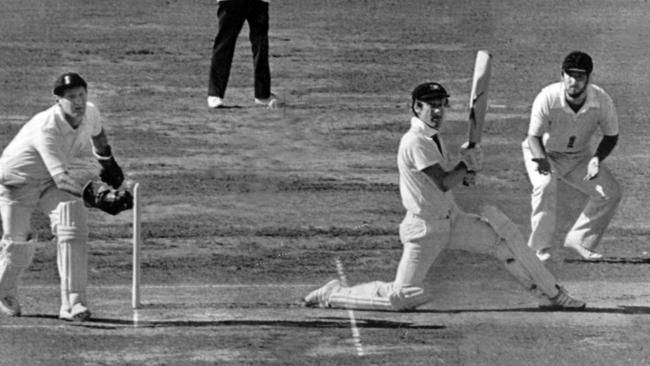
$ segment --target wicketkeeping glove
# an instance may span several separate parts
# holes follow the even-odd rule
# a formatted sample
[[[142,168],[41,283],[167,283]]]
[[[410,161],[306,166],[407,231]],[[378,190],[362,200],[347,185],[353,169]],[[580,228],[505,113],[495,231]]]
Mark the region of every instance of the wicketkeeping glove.
[[[465,163],[468,171],[475,172],[482,170],[484,158],[484,154],[481,147],[477,144],[472,148],[468,148],[468,142],[465,142],[460,149],[461,160]]]
[[[101,180],[116,189],[120,187],[124,179],[124,175],[121,169],[114,158],[112,154],[110,146],[107,146],[107,155],[104,156],[96,154],[95,155],[98,161],[102,168],[100,172],[100,176]]]
[[[133,208],[133,196],[128,190],[116,190],[103,183],[89,181],[85,186],[82,193],[82,198],[87,206],[99,209],[112,215],[116,215],[125,210]]]

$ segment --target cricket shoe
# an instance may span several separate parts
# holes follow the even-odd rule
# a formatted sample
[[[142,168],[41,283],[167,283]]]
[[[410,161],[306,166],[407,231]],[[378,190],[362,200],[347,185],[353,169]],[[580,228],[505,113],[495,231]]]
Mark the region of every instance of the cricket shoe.
[[[270,109],[274,109],[278,107],[279,103],[276,95],[272,93],[271,93],[269,97],[267,98],[255,98],[254,100],[255,104],[265,106],[269,108]]]
[[[91,317],[91,313],[89,309],[85,305],[81,303],[75,303],[71,308],[61,307],[59,315],[60,319],[68,321],[83,321],[87,320]]]
[[[563,287],[557,286],[559,291],[557,295],[553,297],[545,298],[543,302],[539,306],[540,309],[547,310],[581,310],[586,308],[586,303],[583,301],[575,299],[569,296],[567,292]]]
[[[0,299],[0,313],[1,313],[7,316],[13,317],[17,317],[21,316],[21,308],[15,296],[8,295]]]
[[[570,248],[574,250],[581,256],[585,259],[588,260],[595,260],[602,259],[603,255],[599,253],[590,250],[580,245],[565,245],[567,244],[563,245],[568,248]]]
[[[536,254],[538,258],[541,262],[545,262],[549,260],[551,258],[550,249],[548,248],[544,248],[539,250],[538,251],[537,249]]]
[[[324,308],[329,307],[329,298],[332,292],[337,289],[341,287],[341,282],[337,279],[330,281],[326,284],[320,288],[311,292],[303,300],[303,302],[306,307],[322,307]]]
[[[220,108],[224,106],[224,102],[222,98],[215,96],[208,96],[207,99],[207,103],[209,108],[213,109]]]

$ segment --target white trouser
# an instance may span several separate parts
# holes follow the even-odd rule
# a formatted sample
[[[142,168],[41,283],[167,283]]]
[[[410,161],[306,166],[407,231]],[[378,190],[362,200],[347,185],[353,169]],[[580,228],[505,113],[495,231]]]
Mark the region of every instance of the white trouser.
[[[531,234],[528,241],[528,246],[534,250],[538,250],[552,247],[553,235],[556,229],[557,183],[558,178],[585,194],[589,197],[588,203],[566,236],[564,246],[580,246],[590,249],[595,249],[599,244],[603,234],[613,217],[622,197],[622,191],[620,186],[604,163],[600,163],[599,173],[594,179],[586,181],[583,179],[587,173],[588,162],[593,155],[588,151],[576,153],[561,153],[549,151],[547,155],[552,168],[552,173],[547,175],[540,174],[537,170],[538,164],[532,161],[533,156],[525,140],[522,147],[525,166],[532,186],[531,203]]]
[[[487,254],[497,258],[506,265],[507,269],[523,284],[528,287],[532,281],[538,285],[528,289],[539,295],[540,290],[548,296],[553,296],[557,294],[555,279],[529,250],[518,250],[514,253],[503,245],[503,240],[488,221],[480,216],[463,212],[459,210],[452,213],[451,218],[427,221],[408,212],[400,226],[400,239],[405,247],[393,282],[375,281],[354,286],[337,288],[329,297],[329,303],[332,307],[387,310],[411,310],[432,300],[424,287],[424,280],[432,264],[444,248],[460,249],[475,253]],[[521,238],[519,242],[508,244],[525,248],[525,244]],[[509,259],[514,255],[515,261]]]
[[[52,231],[57,238],[57,262],[61,279],[62,301],[63,305],[69,304],[69,297],[84,299],[85,293],[87,272],[86,268],[87,258],[87,237],[88,229],[86,221],[87,211],[80,199],[56,188],[53,182],[49,181],[38,184],[28,184],[17,186],[8,186],[0,185],[0,212],[2,216],[3,238],[10,239],[15,242],[27,242],[31,230],[30,225],[32,213],[37,209],[47,214],[50,220]]]

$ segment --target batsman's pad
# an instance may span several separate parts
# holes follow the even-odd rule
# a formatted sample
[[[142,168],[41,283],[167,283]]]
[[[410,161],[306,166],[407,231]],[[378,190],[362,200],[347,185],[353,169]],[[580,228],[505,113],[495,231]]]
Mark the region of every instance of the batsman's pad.
[[[35,240],[20,242],[9,239],[2,239],[2,249],[0,252],[0,297],[11,295],[15,296],[20,277],[25,269],[31,264],[35,249]]]
[[[62,291],[78,292],[84,292],[87,284],[87,242],[88,238],[87,211],[81,201],[76,200],[59,203],[58,209],[58,222],[56,226],[57,244],[58,253],[57,262],[61,283],[61,287]]]
[[[558,294],[557,281],[554,277],[537,257],[531,249],[527,247],[525,239],[517,227],[504,213],[494,206],[485,206],[482,210],[481,214],[489,223],[501,239],[497,241],[495,254],[499,259],[503,261],[508,271],[512,273],[518,280],[521,283],[538,297],[552,297]]]

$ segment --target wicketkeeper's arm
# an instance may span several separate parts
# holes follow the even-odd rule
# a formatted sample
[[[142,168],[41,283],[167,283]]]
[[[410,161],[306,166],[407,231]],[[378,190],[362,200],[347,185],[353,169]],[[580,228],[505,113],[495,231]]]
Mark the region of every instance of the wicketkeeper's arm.
[[[92,137],[93,149],[94,154],[102,168],[100,175],[101,180],[114,188],[119,188],[124,180],[124,176],[122,170],[117,163],[112,153],[112,150],[108,142],[107,136],[104,130],[102,129],[99,135]]]
[[[77,197],[82,197],[82,192],[84,187],[74,179],[66,172],[63,172],[52,177],[55,183],[56,187],[60,190],[64,191],[73,195]]]

